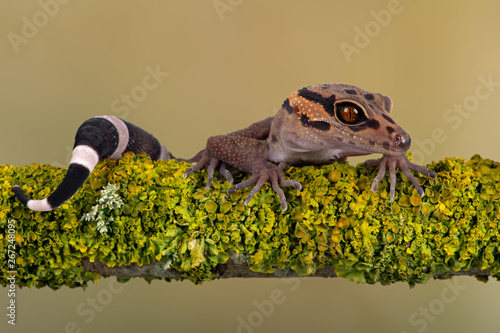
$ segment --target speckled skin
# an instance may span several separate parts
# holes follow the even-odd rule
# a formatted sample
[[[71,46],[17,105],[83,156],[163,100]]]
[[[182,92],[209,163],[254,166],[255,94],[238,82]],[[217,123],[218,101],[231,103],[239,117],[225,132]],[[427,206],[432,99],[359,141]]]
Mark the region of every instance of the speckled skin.
[[[284,102],[277,115],[252,125],[246,129],[228,134],[209,138],[205,149],[195,157],[196,163],[186,172],[185,177],[206,166],[208,170],[207,189],[211,184],[215,168],[220,165],[222,174],[232,183],[232,178],[225,168],[226,164],[231,165],[242,171],[252,173],[252,177],[230,188],[229,193],[256,184],[244,202],[247,204],[266,181],[271,182],[274,191],[279,195],[283,211],[287,209],[286,197],[280,186],[291,186],[299,190],[302,184],[293,180],[285,180],[282,170],[290,165],[321,164],[344,160],[349,156],[377,153],[384,154],[381,160],[367,160],[366,166],[379,166],[380,170],[373,182],[371,189],[376,192],[378,184],[385,175],[385,170],[389,169],[391,181],[390,198],[394,201],[395,189],[395,170],[397,166],[412,183],[420,194],[424,194],[416,179],[409,171],[417,171],[429,177],[436,177],[435,173],[425,168],[409,162],[405,154],[411,144],[410,136],[390,117],[392,102],[390,98],[377,93],[372,93],[351,85],[337,84],[324,84],[304,88],[291,94]]]

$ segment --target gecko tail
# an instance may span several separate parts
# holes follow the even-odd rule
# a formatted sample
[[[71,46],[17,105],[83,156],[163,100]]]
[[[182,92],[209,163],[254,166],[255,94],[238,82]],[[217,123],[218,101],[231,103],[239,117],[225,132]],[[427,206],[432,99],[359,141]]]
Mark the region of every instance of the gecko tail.
[[[16,185],[13,188],[14,193],[22,204],[35,211],[50,211],[60,206],[72,197],[85,182],[99,161],[103,159],[117,159],[128,151],[136,153],[146,152],[154,160],[164,160],[172,158],[169,151],[150,134],[138,127],[113,116],[99,116],[86,121],[81,125],[76,134],[74,147],[69,167],[64,179],[55,191],[46,198],[39,200],[32,200],[25,195],[20,186]]]
[[[34,211],[42,211],[40,212],[50,211],[60,206],[74,195],[87,179],[92,170],[91,170],[84,166],[75,163],[70,165],[66,174],[62,182],[54,192],[46,198],[39,200],[33,200],[27,197],[19,186],[15,185],[13,188],[14,193],[22,204]]]

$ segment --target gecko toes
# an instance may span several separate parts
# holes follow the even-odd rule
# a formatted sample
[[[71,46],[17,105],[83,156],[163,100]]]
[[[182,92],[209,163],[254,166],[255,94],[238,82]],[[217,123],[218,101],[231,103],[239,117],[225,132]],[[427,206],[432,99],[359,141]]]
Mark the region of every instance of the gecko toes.
[[[379,186],[379,181],[378,181],[375,179],[372,181],[371,188],[370,188],[372,192],[376,193],[377,192],[378,184]]]
[[[395,172],[397,166],[400,170],[412,184],[415,190],[423,197],[425,192],[418,182],[417,178],[410,173],[411,170],[418,172],[428,177],[434,178],[438,177],[436,173],[422,166],[411,163],[405,155],[393,156],[384,155],[380,160],[369,160],[364,163],[365,167],[378,166],[379,168],[379,172],[373,180],[371,187],[372,192],[376,192],[380,182],[385,176],[386,170],[389,169],[390,181],[390,201],[394,201],[395,195],[396,176]]]
[[[225,163],[221,163],[219,170],[219,173],[231,184],[233,184],[234,179],[230,171],[226,169]]]
[[[280,182],[281,185],[285,187],[293,187],[297,190],[300,191],[302,190],[302,186],[300,182],[293,180],[284,180]]]
[[[273,190],[278,197],[282,210],[285,211],[288,209],[288,204],[286,198],[286,196],[281,187],[293,187],[299,191],[303,188],[300,182],[293,180],[286,180],[280,168],[282,165],[278,167],[270,163],[264,163],[260,169],[254,171],[249,179],[246,180],[235,185],[228,189],[227,193],[231,194],[239,190],[250,186],[255,185],[245,199],[243,204],[248,205],[255,195],[261,188],[265,182],[270,182]]]

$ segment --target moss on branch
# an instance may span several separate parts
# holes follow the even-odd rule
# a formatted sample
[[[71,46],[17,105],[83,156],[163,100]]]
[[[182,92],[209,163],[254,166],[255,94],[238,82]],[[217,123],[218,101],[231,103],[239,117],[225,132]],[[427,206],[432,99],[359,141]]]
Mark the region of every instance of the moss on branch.
[[[0,261],[2,265],[0,284],[7,285],[10,274],[8,244],[15,244],[16,285],[58,288],[62,286],[79,287],[99,278],[99,274],[84,269],[103,263],[110,268],[127,265],[136,269],[154,267],[151,276],[171,278],[188,278],[196,283],[217,278],[236,257],[252,272],[275,275],[279,272],[303,275],[313,275],[334,267],[335,275],[359,282],[388,284],[402,280],[410,284],[424,283],[431,277],[460,271],[483,272],[500,278],[500,238],[499,231],[500,209],[500,164],[475,155],[468,161],[452,158],[434,163],[428,167],[438,173],[437,179],[418,178],[427,195],[421,198],[404,176],[398,180],[395,202],[389,202],[387,180],[382,180],[377,193],[371,193],[370,184],[378,170],[341,163],[287,169],[285,177],[301,181],[304,190],[285,189],[289,205],[288,211],[282,212],[278,198],[267,183],[246,207],[243,203],[249,188],[229,195],[225,192],[231,186],[227,181],[215,180],[211,189],[205,190],[206,172],[197,172],[187,179],[182,178],[188,164],[172,161],[151,162],[148,156],[127,154],[121,160],[100,162],[83,187],[65,204],[51,212],[33,212],[22,206],[13,195],[12,185],[21,185],[26,194],[34,198],[46,197],[59,185],[67,169],[41,165],[16,167],[0,165]],[[123,205],[104,208],[99,197],[107,184],[115,184]],[[93,210],[99,209],[100,220],[80,221]],[[8,224],[15,225],[15,242],[8,242]],[[234,182],[240,182],[246,175],[238,175]],[[152,274],[162,269],[166,274]]]

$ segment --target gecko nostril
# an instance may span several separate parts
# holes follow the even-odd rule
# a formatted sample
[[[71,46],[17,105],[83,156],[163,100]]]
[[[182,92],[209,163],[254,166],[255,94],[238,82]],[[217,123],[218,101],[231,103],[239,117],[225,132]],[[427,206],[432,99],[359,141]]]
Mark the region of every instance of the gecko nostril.
[[[394,140],[395,144],[406,150],[408,150],[411,144],[411,137],[410,139],[409,135],[403,135],[397,134],[394,136]]]

